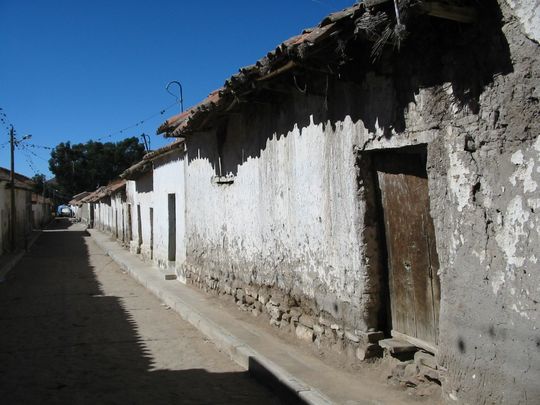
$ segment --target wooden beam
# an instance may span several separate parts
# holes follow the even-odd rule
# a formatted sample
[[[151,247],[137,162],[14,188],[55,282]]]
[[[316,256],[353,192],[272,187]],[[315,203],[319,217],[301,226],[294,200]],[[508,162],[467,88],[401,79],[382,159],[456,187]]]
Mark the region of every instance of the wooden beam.
[[[262,77],[255,79],[258,81],[262,81],[270,79],[283,73],[295,67],[296,65],[294,61],[289,61],[283,66],[277,69]]]
[[[391,1],[389,0],[364,0],[363,4],[367,7],[371,7]]]
[[[393,330],[391,332],[392,337],[403,340],[413,345],[423,349],[433,354],[437,355],[438,351],[438,347],[432,344],[417,338],[409,336],[400,332]]]
[[[427,14],[435,17],[447,19],[463,23],[474,23],[477,19],[477,13],[475,9],[471,7],[464,7],[454,6],[439,2],[423,2],[418,6],[423,12]]]

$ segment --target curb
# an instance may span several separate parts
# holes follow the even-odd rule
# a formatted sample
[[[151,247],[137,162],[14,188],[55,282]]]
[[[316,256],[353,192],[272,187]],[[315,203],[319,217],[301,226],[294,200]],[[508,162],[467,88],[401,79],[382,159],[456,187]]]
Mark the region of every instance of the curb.
[[[227,354],[235,362],[246,370],[261,383],[270,387],[283,400],[290,403],[297,403],[319,405],[325,405],[335,403],[317,390],[294,376],[259,352],[243,342],[224,328],[211,320],[206,318],[193,306],[185,301],[181,297],[161,288],[131,266],[129,260],[138,259],[127,252],[114,241],[105,241],[95,235],[100,234],[108,238],[107,235],[93,229],[87,229],[89,233],[98,246],[104,250],[122,269],[126,271],[138,282],[175,311],[185,320],[191,324],[212,341],[216,346]],[[127,261],[125,255],[131,255]],[[114,244],[113,248],[108,244]]]

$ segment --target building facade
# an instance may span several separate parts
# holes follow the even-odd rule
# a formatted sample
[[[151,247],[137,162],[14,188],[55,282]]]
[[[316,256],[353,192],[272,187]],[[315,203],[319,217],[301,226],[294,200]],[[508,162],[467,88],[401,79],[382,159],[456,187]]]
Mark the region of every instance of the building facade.
[[[443,10],[431,5],[408,9],[403,1],[399,23],[392,2],[366,1],[327,17],[320,25],[288,40],[253,65],[242,69],[200,104],[164,123],[158,131],[179,139],[182,149],[151,155],[125,174],[131,251],[163,268],[174,269],[180,280],[215,293],[232,295],[242,309],[267,314],[272,325],[289,331],[307,343],[361,359],[380,354],[380,341],[390,338],[407,342],[434,354],[445,399],[451,403],[529,403],[540,396],[539,306],[540,296],[539,192],[540,52],[536,27],[537,1],[508,2],[500,0],[469,7],[450,1]]]

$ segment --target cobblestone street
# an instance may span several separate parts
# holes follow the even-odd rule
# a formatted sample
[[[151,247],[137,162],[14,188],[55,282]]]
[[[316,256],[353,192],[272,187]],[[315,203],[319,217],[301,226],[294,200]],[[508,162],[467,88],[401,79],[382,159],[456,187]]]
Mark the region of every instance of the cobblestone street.
[[[121,270],[93,241],[80,224],[71,225],[68,219],[58,220],[41,235],[31,250],[8,275],[6,281],[0,284],[0,391],[3,404],[63,403],[70,404],[156,404],[167,403],[274,404],[279,402],[273,394],[254,380],[196,330]]]

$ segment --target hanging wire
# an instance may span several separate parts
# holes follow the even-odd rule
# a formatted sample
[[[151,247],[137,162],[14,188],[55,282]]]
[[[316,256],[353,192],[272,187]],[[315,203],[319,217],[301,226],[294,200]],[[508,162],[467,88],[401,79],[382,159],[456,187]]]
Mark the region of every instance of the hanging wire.
[[[36,157],[47,162],[49,161],[48,159],[44,158],[43,157],[38,155],[32,150],[27,147],[27,145],[23,144],[22,145],[22,149],[26,151]],[[19,149],[21,149],[20,147]],[[54,149],[53,147],[52,149]]]
[[[114,132],[108,134],[95,139],[96,141],[100,141],[105,139],[110,138],[115,135],[123,133],[131,129],[135,128],[156,117],[162,115],[167,111],[179,104],[180,100],[178,100],[173,103],[167,106],[158,112],[139,121],[131,125]]]
[[[181,103],[183,103],[183,99],[179,98],[173,103],[165,107],[159,111],[131,125],[125,127],[119,130],[109,133],[106,135],[96,138],[95,137],[95,141],[103,141],[101,140],[112,138],[114,135],[121,134],[129,130],[137,127],[156,117],[164,115],[167,111],[171,109]],[[56,148],[48,146],[29,143],[25,143],[24,146],[27,151],[40,159],[48,161],[48,160],[36,154],[28,148],[40,149],[49,150],[53,150]],[[6,129],[6,131],[10,131],[12,125],[7,116],[4,109],[0,107],[0,122]],[[0,144],[0,149],[3,149],[10,142],[5,142]]]
[[[25,143],[25,146],[29,147],[42,149],[51,150],[55,149],[56,148],[52,147],[40,145],[33,144],[29,143]]]

